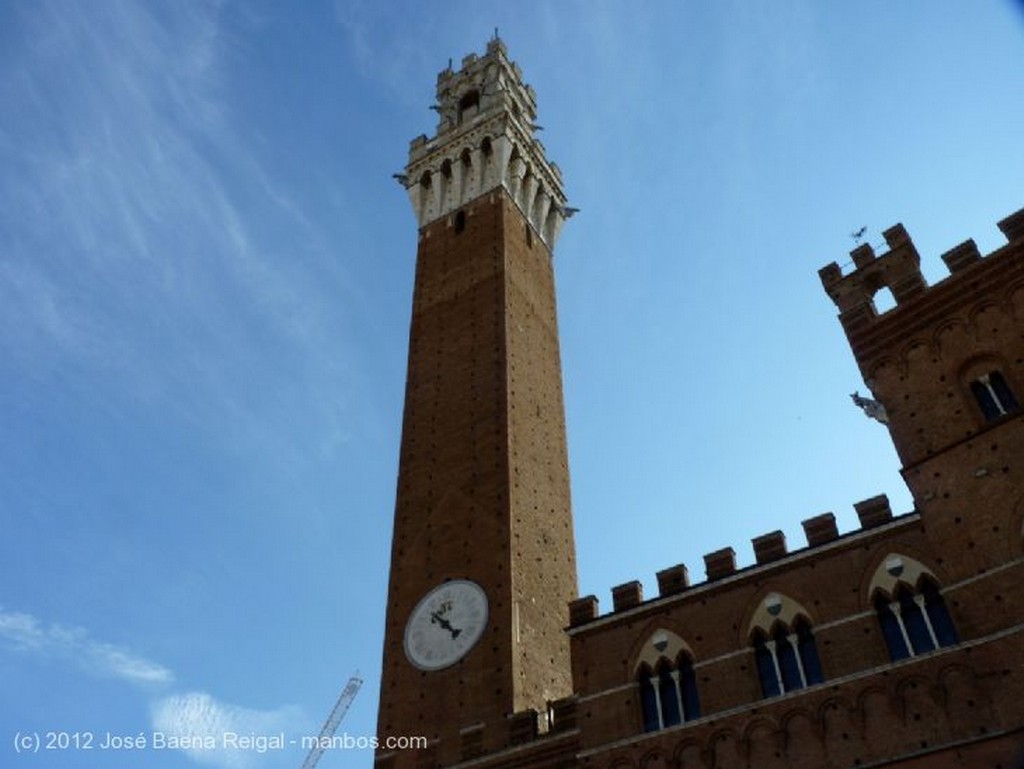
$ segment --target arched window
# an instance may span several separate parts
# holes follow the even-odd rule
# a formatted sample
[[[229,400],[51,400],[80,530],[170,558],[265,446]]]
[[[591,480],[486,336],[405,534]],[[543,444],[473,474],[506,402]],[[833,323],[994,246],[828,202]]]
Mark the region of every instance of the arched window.
[[[700,717],[700,707],[692,659],[683,651],[674,662],[663,655],[653,669],[646,662],[640,666],[637,673],[644,730],[649,732],[677,725]]]
[[[1012,390],[1000,371],[994,370],[979,377],[970,382],[970,388],[986,420],[993,421],[1019,409],[1019,404]]]
[[[692,660],[687,654],[681,653],[677,661],[680,681],[683,711],[683,721],[695,720],[701,716],[701,711],[696,678]]]
[[[479,112],[480,95],[479,91],[473,89],[464,94],[459,100],[458,109],[458,123],[461,124],[465,119],[474,117]]]
[[[656,731],[661,728],[662,720],[658,690],[655,686],[655,679],[650,668],[646,665],[642,665],[638,673],[640,696],[643,718],[644,732]]]
[[[798,617],[794,623],[797,637],[797,650],[806,684],[810,685],[820,683],[824,680],[822,669],[810,623],[804,617]]]
[[[910,656],[909,645],[909,640],[906,635],[904,628],[898,619],[898,615],[890,606],[890,602],[883,594],[877,593],[875,599],[875,607],[878,617],[883,637],[887,647],[891,661],[897,661]]]
[[[947,608],[935,581],[925,574],[918,581],[916,590],[901,580],[889,595],[879,589],[875,597],[875,606],[882,632],[891,660],[895,661],[923,654],[957,643],[957,635]]]
[[[761,628],[755,629],[753,637],[755,660],[763,695],[769,697],[801,689],[823,681],[823,675],[810,622],[804,616],[798,616],[790,626],[780,622],[775,623],[770,636]]]
[[[921,581],[921,593],[924,597],[925,609],[925,614],[928,618],[939,648],[958,644],[958,638],[950,615],[936,583],[926,578]]]
[[[755,661],[762,692],[766,698],[797,690],[822,682],[824,678],[808,613],[798,602],[787,596],[771,591],[763,598],[752,617],[749,631],[755,654]]]
[[[658,692],[662,715],[662,725],[666,727],[676,725],[681,722],[681,701],[679,687],[679,680],[678,670],[674,670],[667,660],[663,660],[658,669]]]
[[[774,641],[770,641],[762,630],[758,629],[755,633],[754,638],[755,659],[763,695],[767,697],[778,696],[781,692],[781,676],[777,668],[777,661],[774,652]]]

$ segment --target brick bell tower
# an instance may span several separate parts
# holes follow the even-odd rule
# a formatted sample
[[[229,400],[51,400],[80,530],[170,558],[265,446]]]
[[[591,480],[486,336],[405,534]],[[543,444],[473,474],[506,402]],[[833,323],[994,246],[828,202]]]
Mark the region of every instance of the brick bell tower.
[[[394,524],[378,727],[378,735],[424,735],[432,742],[425,751],[377,751],[376,767],[430,767],[453,764],[465,757],[467,740],[479,754],[509,746],[509,716],[532,708],[543,712],[547,702],[571,693],[566,607],[577,591],[552,258],[552,250],[567,212],[560,173],[535,137],[536,96],[496,37],[481,58],[470,53],[456,72],[449,67],[437,75],[437,135],[413,139],[404,175],[400,175],[420,225],[401,449]]]

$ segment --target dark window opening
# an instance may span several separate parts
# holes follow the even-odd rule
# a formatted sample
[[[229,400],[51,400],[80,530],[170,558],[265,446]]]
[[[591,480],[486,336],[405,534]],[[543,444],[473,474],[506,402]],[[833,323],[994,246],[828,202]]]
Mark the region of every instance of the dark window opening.
[[[639,676],[640,696],[643,714],[644,732],[656,731],[661,728],[660,723],[660,715],[658,705],[658,695],[654,687],[650,669],[645,666],[641,669]]]
[[[798,617],[791,627],[777,622],[770,638],[760,629],[755,632],[754,639],[755,660],[763,696],[770,697],[801,689],[814,684],[821,683],[824,679],[821,665],[810,623],[803,617]]]
[[[688,721],[700,718],[701,712],[695,673],[692,661],[685,654],[680,656],[679,661],[680,682],[683,699],[683,719]]]
[[[883,636],[891,660],[896,661],[923,654],[958,643],[958,637],[950,615],[937,585],[931,579],[923,578],[916,593],[905,584],[898,585],[891,600],[880,593],[875,599],[875,606]]]
[[[664,727],[676,725],[681,722],[681,706],[677,681],[678,672],[670,669],[667,664],[660,669],[658,678],[659,694],[662,713],[662,723]]]
[[[926,614],[929,619],[937,641],[940,647],[950,646],[958,643],[958,638],[946,605],[940,593],[937,585],[929,580],[925,580],[920,590],[924,596]]]
[[[930,628],[923,611],[910,590],[902,589],[897,592],[900,615],[902,619],[914,653],[916,655],[934,650],[936,646],[932,638]]]
[[[456,213],[454,220],[454,229],[456,234],[462,233],[465,229],[466,221],[465,211],[460,211]]]
[[[644,731],[649,732],[677,725],[700,717],[700,706],[692,660],[683,652],[674,664],[662,656],[654,672],[646,663],[639,669],[638,676]]]
[[[796,651],[787,636],[787,629],[779,625],[774,635],[775,649],[782,680],[782,689],[787,692],[803,688],[805,684],[797,659]]]
[[[876,598],[875,605],[883,635],[891,661],[897,661],[909,657],[910,653],[903,635],[898,617],[889,603],[880,593]]]
[[[779,678],[775,665],[774,653],[769,648],[767,639],[762,632],[758,632],[754,639],[755,659],[763,695],[767,697],[778,696],[781,692]]]
[[[993,421],[1019,409],[1019,402],[1000,371],[996,370],[980,377],[970,383],[970,388],[986,420]]]
[[[795,622],[798,641],[798,653],[800,658],[805,679],[807,685],[821,683],[824,679],[814,637],[808,622],[801,618]]]
[[[986,386],[981,380],[975,380],[970,385],[972,393],[975,397],[986,421],[992,421],[999,418],[1002,414],[1000,409],[990,388]]]
[[[458,122],[460,123],[467,117],[472,118],[478,113],[480,97],[479,91],[474,89],[468,92],[461,97],[458,108]]]

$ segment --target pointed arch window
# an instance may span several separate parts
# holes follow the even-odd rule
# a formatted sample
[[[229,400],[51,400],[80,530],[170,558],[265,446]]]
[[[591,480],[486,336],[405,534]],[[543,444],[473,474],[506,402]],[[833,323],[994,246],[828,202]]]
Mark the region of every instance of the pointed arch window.
[[[662,719],[660,701],[660,694],[655,685],[656,681],[649,666],[643,664],[638,673],[644,732],[658,731],[662,727]]]
[[[763,695],[768,698],[823,682],[823,675],[810,622],[804,616],[798,616],[790,626],[780,622],[775,623],[770,635],[761,628],[755,630],[753,640],[755,659]]]
[[[939,648],[953,645],[959,641],[947,608],[935,581],[926,575],[920,578],[917,589],[913,589],[904,582],[899,582],[890,595],[880,590],[875,595],[875,606],[883,636],[891,660],[895,661],[927,653]]]
[[[644,731],[649,732],[677,725],[700,717],[700,707],[692,661],[686,653],[680,653],[675,662],[661,656],[653,670],[646,662],[639,669],[638,674]]]
[[[990,422],[1019,410],[1019,402],[1000,370],[994,370],[977,378],[970,382],[970,389],[976,400],[986,420]]]

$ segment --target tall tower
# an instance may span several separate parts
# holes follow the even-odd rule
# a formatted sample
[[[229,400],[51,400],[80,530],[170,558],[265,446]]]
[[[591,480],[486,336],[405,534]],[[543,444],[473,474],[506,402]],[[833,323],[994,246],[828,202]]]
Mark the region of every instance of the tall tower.
[[[413,139],[403,179],[418,221],[419,237],[391,563],[378,729],[380,736],[417,734],[432,740],[426,752],[378,750],[377,765],[393,767],[446,765],[460,761],[468,733],[483,752],[509,745],[509,716],[570,694],[571,680],[567,637],[567,605],[576,595],[576,577],[552,261],[552,251],[566,212],[560,173],[535,137],[535,96],[499,39],[493,39],[482,57],[468,55],[457,72],[448,67],[437,76],[437,135]]]

